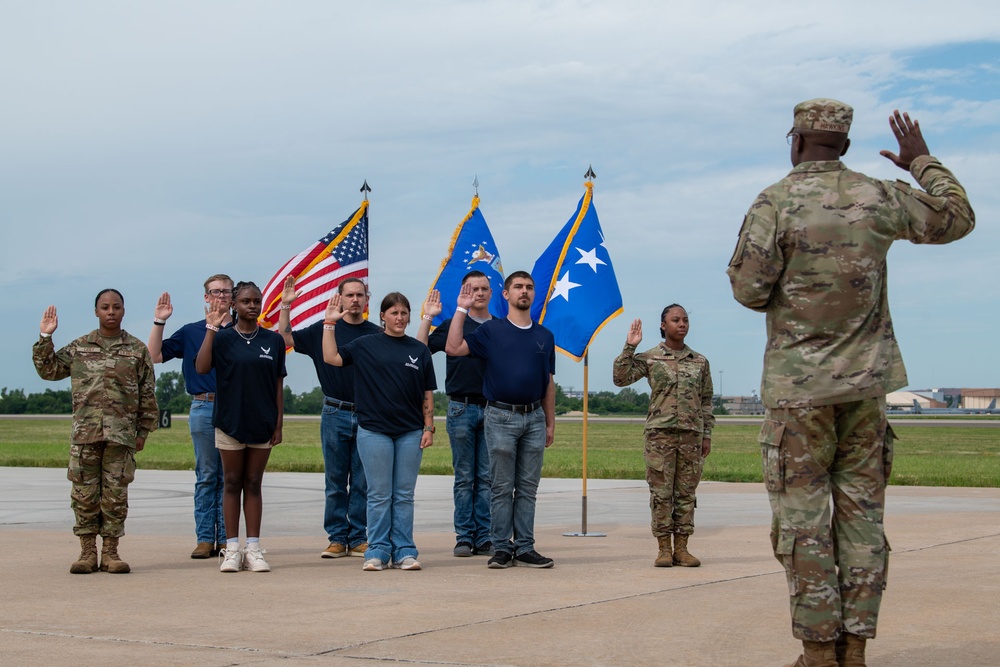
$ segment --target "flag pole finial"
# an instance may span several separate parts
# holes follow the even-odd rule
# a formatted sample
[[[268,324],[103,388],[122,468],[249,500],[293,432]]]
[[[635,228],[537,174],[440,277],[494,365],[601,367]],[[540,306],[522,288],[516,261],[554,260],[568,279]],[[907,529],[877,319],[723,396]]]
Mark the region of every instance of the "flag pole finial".
[[[479,184],[478,179],[478,175],[475,175],[474,180],[472,184],[475,189],[475,195],[478,199],[478,190]]]
[[[365,201],[368,201],[368,193],[372,191],[372,190],[368,184],[366,178],[363,184],[359,191],[363,193]]]
[[[592,165],[589,165],[587,173],[586,171],[585,177],[588,181],[592,181],[596,177],[596,173],[592,170]]]

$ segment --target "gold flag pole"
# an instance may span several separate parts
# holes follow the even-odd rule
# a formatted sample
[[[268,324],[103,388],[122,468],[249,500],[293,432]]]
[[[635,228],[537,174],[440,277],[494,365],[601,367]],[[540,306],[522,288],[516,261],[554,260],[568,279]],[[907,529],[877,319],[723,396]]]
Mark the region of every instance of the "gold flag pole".
[[[564,536],[573,537],[605,537],[606,533],[587,532],[587,473],[589,398],[588,384],[589,358],[589,349],[584,351],[583,399],[582,444],[582,527],[580,532],[573,532],[563,533]]]

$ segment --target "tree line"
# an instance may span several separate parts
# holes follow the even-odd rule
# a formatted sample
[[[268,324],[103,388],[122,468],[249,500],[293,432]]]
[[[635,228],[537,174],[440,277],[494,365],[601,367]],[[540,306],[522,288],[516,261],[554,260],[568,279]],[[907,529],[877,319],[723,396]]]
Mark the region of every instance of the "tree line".
[[[0,414],[68,414],[72,412],[72,402],[70,389],[45,389],[44,392],[27,394],[21,389],[1,388],[0,393]],[[590,393],[588,409],[593,414],[644,415],[648,409],[649,393],[641,393],[631,388],[625,388],[618,392],[604,391]],[[190,409],[191,397],[186,393],[182,374],[178,371],[168,371],[159,375],[156,380],[156,395],[159,407],[174,414],[186,414]],[[286,385],[284,389],[285,414],[319,415],[322,409],[324,398],[321,388],[316,387],[308,391],[296,394]],[[556,414],[562,414],[583,410],[582,398],[568,397],[557,383],[556,388]],[[435,414],[442,415],[446,414],[448,399],[445,392],[435,392]]]

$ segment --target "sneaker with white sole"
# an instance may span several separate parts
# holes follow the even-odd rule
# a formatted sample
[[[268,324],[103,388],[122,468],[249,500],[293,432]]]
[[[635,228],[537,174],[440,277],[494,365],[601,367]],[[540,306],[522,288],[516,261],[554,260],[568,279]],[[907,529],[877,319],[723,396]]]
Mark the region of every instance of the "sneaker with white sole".
[[[393,564],[393,567],[402,570],[421,570],[421,564],[413,557],[405,557],[399,562]]]
[[[243,561],[243,552],[239,549],[234,549],[231,553],[228,549],[224,548],[219,550],[219,557],[221,562],[220,571],[226,573],[238,572],[242,569]]]
[[[247,547],[244,551],[243,569],[255,572],[270,572],[270,567],[262,555],[267,552],[258,547],[254,548]]]
[[[380,559],[376,558],[367,559],[363,565],[363,571],[381,571],[385,569],[385,565]]]

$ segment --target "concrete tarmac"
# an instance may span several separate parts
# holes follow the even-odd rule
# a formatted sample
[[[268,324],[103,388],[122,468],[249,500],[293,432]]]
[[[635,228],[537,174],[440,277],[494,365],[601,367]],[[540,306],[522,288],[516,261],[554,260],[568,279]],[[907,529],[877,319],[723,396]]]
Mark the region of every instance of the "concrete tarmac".
[[[220,574],[217,560],[193,560],[193,472],[140,471],[130,489],[130,513],[120,551],[134,571],[127,575],[70,575],[68,566],[78,555],[65,470],[0,467],[0,535],[6,548],[0,614],[0,665],[281,665],[290,667],[320,665],[629,665],[768,666],[792,663],[801,645],[791,637],[785,577],[768,544],[769,507],[763,485],[702,482],[691,550],[704,561],[701,568],[653,568],[656,545],[649,532],[648,493],[644,481],[591,480],[588,484],[588,532],[607,536],[566,537],[562,533],[582,531],[580,480],[542,479],[536,517],[536,548],[556,561],[554,569],[487,570],[485,557],[454,558],[450,477],[422,476],[417,485],[415,530],[423,571],[361,572],[361,558],[320,559],[326,540],[322,530],[323,482],[320,474],[266,473],[262,538],[272,572]],[[868,643],[868,665],[920,667],[1000,665],[1000,489],[893,487],[888,488],[887,531],[893,550],[877,639]]]

